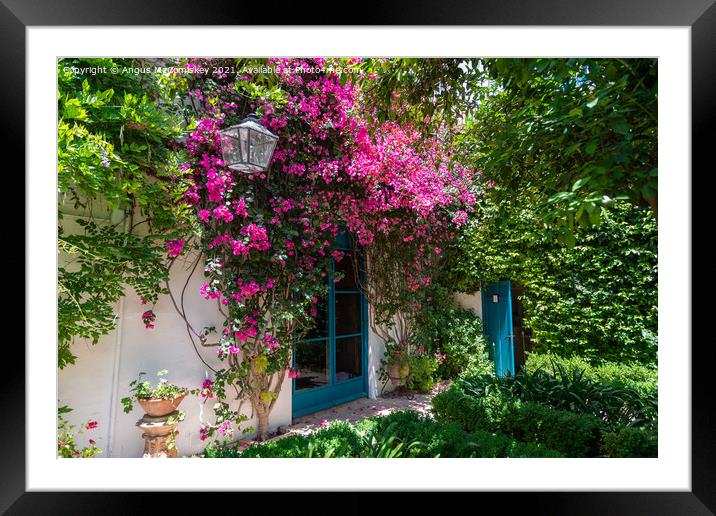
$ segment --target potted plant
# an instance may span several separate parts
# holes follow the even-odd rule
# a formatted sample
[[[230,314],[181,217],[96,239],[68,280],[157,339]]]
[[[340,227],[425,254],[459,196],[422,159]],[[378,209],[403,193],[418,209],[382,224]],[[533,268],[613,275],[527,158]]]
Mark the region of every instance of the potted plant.
[[[383,368],[387,376],[396,387],[401,387],[405,385],[410,372],[410,365],[407,341],[396,342],[391,341],[386,344],[384,358],[382,362]]]
[[[121,401],[124,406],[124,412],[129,414],[133,409],[133,402],[136,401],[141,405],[147,415],[154,417],[161,417],[170,414],[176,410],[183,399],[190,391],[186,388],[177,386],[170,383],[164,377],[169,371],[163,370],[156,373],[160,380],[155,386],[149,380],[141,380],[146,373],[140,372],[137,380],[134,380],[129,384],[131,396],[123,398]]]

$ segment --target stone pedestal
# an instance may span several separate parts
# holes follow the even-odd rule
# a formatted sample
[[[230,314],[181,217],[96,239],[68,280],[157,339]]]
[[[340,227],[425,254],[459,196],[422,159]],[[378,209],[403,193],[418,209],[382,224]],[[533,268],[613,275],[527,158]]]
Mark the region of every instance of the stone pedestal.
[[[145,414],[136,424],[143,432],[142,437],[145,442],[144,447],[143,458],[176,458],[178,455],[175,442],[177,431],[179,411],[175,411],[163,416],[152,416]],[[172,423],[167,422],[171,417]]]

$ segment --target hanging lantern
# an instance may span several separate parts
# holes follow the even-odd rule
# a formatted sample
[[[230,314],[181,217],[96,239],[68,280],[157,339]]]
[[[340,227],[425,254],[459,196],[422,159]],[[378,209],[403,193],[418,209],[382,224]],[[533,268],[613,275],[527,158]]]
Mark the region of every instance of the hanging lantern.
[[[247,173],[263,172],[267,169],[274,152],[278,137],[261,125],[255,113],[251,113],[238,124],[220,131],[221,147],[223,160],[229,168]]]

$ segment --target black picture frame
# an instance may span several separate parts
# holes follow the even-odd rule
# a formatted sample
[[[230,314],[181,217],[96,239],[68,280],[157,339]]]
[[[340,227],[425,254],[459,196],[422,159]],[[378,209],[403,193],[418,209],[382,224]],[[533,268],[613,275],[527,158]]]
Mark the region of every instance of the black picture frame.
[[[708,148],[714,146],[714,127],[709,116],[716,112],[716,7],[713,0],[564,0],[494,0],[478,2],[463,0],[450,3],[414,1],[361,3],[348,18],[339,17],[337,7],[300,4],[271,10],[271,26],[302,23],[340,25],[344,19],[355,25],[421,25],[678,26],[691,26],[692,93],[692,171],[703,164],[704,173],[713,172],[713,162],[706,161]],[[240,25],[255,22],[247,2],[217,0],[206,4],[184,0],[122,0],[0,0],[0,61],[4,75],[0,83],[0,96],[3,104],[2,143],[19,161],[13,170],[24,170],[26,94],[26,47],[25,30],[28,26],[149,25]],[[716,510],[716,432],[713,415],[716,402],[709,384],[715,357],[711,339],[693,340],[688,328],[680,345],[691,346],[692,366],[692,490],[688,492],[639,492],[487,493],[479,495],[510,509],[528,508],[533,514],[714,514]],[[25,449],[25,404],[25,352],[11,338],[5,347],[4,381],[0,393],[0,435],[2,444],[0,478],[0,510],[12,514],[124,514],[151,510],[143,499],[118,493],[26,493],[25,488]],[[341,504],[361,512],[373,511],[376,504],[358,493],[349,493]],[[274,494],[271,502],[300,508],[302,496]],[[686,295],[682,302],[691,303],[692,285],[684,285],[684,291],[673,295]],[[171,493],[172,505],[180,506],[183,496]],[[167,497],[152,498],[161,507]]]

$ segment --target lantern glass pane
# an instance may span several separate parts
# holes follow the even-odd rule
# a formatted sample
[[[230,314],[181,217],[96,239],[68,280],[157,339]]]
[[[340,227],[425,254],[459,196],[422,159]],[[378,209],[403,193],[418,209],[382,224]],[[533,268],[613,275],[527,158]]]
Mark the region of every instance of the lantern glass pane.
[[[229,166],[233,163],[240,161],[241,157],[239,151],[238,141],[235,136],[236,130],[231,130],[221,132],[221,148],[223,161]]]
[[[252,130],[250,133],[251,139],[251,143],[248,161],[263,168],[267,168],[272,155],[276,140],[272,137],[266,134],[257,132]]]
[[[248,173],[254,173],[266,170],[273,154],[278,137],[265,128],[254,118],[249,117],[239,124],[221,131],[222,157],[229,168]]]
[[[241,158],[240,161],[245,164],[248,160],[249,130],[241,127],[238,129],[240,146],[241,155],[240,153]]]

